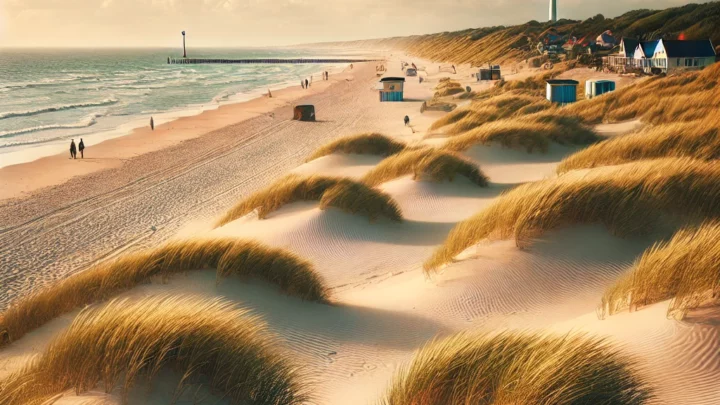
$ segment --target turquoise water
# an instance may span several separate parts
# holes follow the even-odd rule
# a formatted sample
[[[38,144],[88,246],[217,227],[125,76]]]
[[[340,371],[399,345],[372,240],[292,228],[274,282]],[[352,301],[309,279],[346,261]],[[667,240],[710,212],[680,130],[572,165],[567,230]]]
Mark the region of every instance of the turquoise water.
[[[24,149],[63,143],[70,139],[102,132],[120,131],[133,122],[146,122],[151,115],[159,123],[192,110],[197,112],[229,102],[252,98],[270,87],[296,83],[313,74],[331,68],[323,65],[167,65],[167,56],[178,56],[177,49],[36,50],[4,49],[0,52],[0,160],[4,154]],[[281,58],[323,56],[308,50],[228,49],[201,49],[192,51],[191,57],[226,58]]]

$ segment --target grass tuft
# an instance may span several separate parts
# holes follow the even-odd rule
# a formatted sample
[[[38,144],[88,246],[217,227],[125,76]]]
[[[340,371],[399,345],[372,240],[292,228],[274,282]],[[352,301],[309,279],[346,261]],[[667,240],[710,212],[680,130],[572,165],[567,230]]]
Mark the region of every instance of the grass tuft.
[[[712,116],[705,120],[658,125],[643,129],[633,134],[613,138],[597,144],[576,153],[563,160],[556,170],[559,174],[570,170],[620,164],[637,160],[670,157],[688,157],[704,160],[714,160],[720,158],[720,125],[716,117]]]
[[[720,296],[720,223],[712,221],[697,227],[688,227],[678,231],[670,241],[657,244],[646,251],[631,270],[620,278],[615,284],[608,288],[603,296],[600,310],[603,317],[631,308],[637,308],[673,298],[668,311],[681,319],[689,309],[695,308],[708,301],[717,300]]]
[[[218,280],[234,274],[244,278],[259,279],[278,286],[285,293],[311,301],[328,302],[329,291],[310,263],[287,251],[269,247],[253,241],[220,238],[216,239],[197,239],[171,242],[158,248],[125,255],[116,260],[102,263],[21,299],[0,316],[0,330],[5,336],[5,343],[15,341],[30,331],[63,314],[106,299],[146,282],[153,276],[169,277],[174,274],[208,267],[217,269]]]
[[[320,208],[324,209],[328,207],[344,207],[343,210],[352,214],[358,214],[366,216],[373,220],[383,217],[396,221],[402,221],[402,214],[400,209],[396,202],[387,194],[375,190],[364,184],[346,179],[341,179],[337,185],[327,190],[320,201]]]
[[[309,400],[307,383],[281,350],[277,349],[278,341],[267,331],[264,323],[257,317],[224,301],[182,297],[148,297],[138,301],[114,300],[102,308],[84,311],[76,317],[69,329],[52,341],[46,350],[27,367],[0,382],[0,403],[7,405],[41,405],[72,388],[79,394],[101,385],[107,393],[119,386],[126,402],[129,389],[140,380],[152,380],[162,368],[170,368],[184,378],[178,392],[187,381],[195,381],[208,386],[232,404],[252,404],[300,405]]]
[[[395,211],[397,207],[391,197],[378,190],[367,187],[358,186],[357,182],[351,179],[313,175],[305,177],[292,174],[280,179],[268,187],[253,194],[232,208],[216,222],[215,226],[219,227],[235,220],[257,209],[259,218],[263,219],[270,213],[287,204],[300,201],[323,201],[323,196],[331,189],[335,189],[333,195],[351,196],[349,193],[357,193],[351,198],[326,198],[320,208],[334,207],[349,213],[362,213],[370,218],[375,219],[387,213]],[[360,202],[378,202],[385,201],[388,206],[373,205],[378,211],[372,212],[360,206]],[[400,220],[397,216],[393,214],[389,219]]]
[[[418,351],[410,364],[402,368],[395,376],[386,394],[379,403],[383,405],[410,405],[521,404],[579,405],[583,404],[638,405],[647,403],[652,397],[650,389],[638,375],[636,363],[605,340],[578,334],[557,336],[518,332],[476,334],[462,333],[440,340],[433,340]]]
[[[333,153],[358,154],[368,154],[384,156],[390,156],[403,150],[406,146],[404,143],[396,141],[389,137],[378,133],[365,133],[341,138],[325,145],[315,151],[306,161],[310,161]]]
[[[458,224],[449,234],[446,240],[425,264],[426,271],[432,271],[444,264],[452,261],[455,256],[481,240],[490,237],[508,238],[513,237],[519,245],[546,231],[568,225],[588,223],[603,223],[617,236],[626,236],[649,231],[664,212],[681,217],[720,218],[720,205],[715,202],[720,200],[720,165],[687,159],[663,159],[629,164],[613,168],[595,169],[586,174],[572,173],[559,177],[522,185],[502,195],[494,203],[470,218]]]
[[[434,181],[453,181],[458,174],[466,177],[479,186],[484,187],[488,185],[488,179],[475,164],[452,153],[430,148],[408,150],[386,158],[364,176],[363,182],[370,185],[375,186],[399,177],[411,174],[415,180],[427,178]]]

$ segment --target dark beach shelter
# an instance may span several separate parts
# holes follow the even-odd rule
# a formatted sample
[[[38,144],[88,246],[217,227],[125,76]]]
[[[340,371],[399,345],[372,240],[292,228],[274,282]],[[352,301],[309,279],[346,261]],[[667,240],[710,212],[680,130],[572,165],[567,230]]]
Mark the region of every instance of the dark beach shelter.
[[[293,120],[306,121],[315,121],[316,119],[315,114],[315,110],[314,105],[299,105],[294,107],[293,114]]]
[[[547,85],[546,89],[548,94],[546,96],[549,101],[562,104],[572,103],[576,101],[577,96],[576,96],[578,81],[567,79],[551,79],[546,81]]]

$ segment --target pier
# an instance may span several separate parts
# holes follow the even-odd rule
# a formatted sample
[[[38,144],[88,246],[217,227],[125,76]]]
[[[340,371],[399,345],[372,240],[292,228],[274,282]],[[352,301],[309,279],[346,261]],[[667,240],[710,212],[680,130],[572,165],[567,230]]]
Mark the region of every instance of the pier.
[[[380,61],[382,59],[345,59],[303,58],[281,59],[217,59],[195,58],[182,58],[178,59],[172,58],[167,58],[167,64],[323,64],[346,63],[355,63]]]

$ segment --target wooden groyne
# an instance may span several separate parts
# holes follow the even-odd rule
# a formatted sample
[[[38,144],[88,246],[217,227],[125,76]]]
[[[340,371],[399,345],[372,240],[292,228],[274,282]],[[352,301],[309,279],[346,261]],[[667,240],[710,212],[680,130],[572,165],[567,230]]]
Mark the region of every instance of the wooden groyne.
[[[346,63],[355,63],[381,61],[378,59],[336,59],[314,58],[307,59],[305,58],[279,59],[217,59],[195,58],[181,58],[177,59],[173,58],[167,58],[167,64],[323,64]]]

